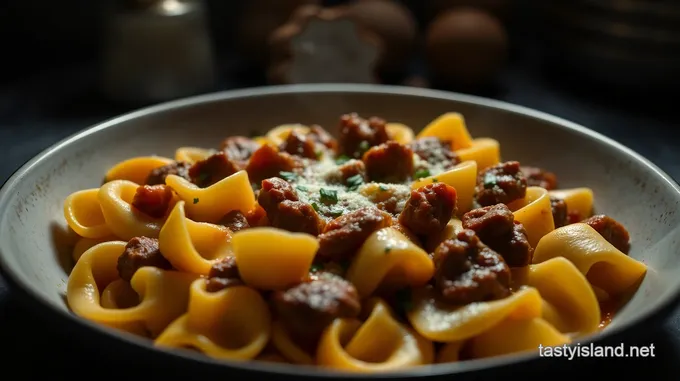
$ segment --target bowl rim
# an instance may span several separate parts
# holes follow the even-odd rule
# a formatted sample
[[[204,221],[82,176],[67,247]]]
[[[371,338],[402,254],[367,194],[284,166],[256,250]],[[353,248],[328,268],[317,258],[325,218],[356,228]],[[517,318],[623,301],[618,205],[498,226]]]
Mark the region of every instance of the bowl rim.
[[[0,215],[6,213],[13,190],[33,168],[53,154],[81,139],[124,122],[145,116],[197,105],[234,99],[288,94],[349,93],[406,96],[454,101],[521,115],[549,123],[552,128],[559,128],[571,131],[610,147],[645,166],[659,178],[673,188],[680,199],[680,185],[656,165],[631,149],[597,132],[562,118],[526,107],[502,101],[476,96],[446,91],[399,86],[366,84],[295,84],[291,85],[266,86],[216,92],[166,102],[135,110],[88,127],[48,147],[21,166],[7,179],[0,190]],[[184,350],[154,347],[153,341],[109,328],[78,316],[43,297],[22,274],[8,265],[5,244],[0,241],[0,273],[9,284],[40,306],[49,310],[70,322],[112,339],[150,351],[210,366],[273,375],[298,377],[366,379],[425,377],[476,372],[524,363],[541,358],[537,352],[522,353],[453,363],[436,364],[374,374],[346,372],[323,369],[312,366],[215,359],[202,354]],[[651,307],[625,323],[613,326],[578,342],[581,345],[589,345],[619,336],[626,331],[671,310],[680,302],[680,281]]]

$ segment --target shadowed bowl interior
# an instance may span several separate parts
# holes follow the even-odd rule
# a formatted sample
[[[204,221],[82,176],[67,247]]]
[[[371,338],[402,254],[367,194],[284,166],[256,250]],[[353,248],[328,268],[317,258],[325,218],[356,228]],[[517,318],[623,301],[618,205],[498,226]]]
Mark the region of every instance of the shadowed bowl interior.
[[[224,92],[176,101],[145,109],[97,125],[59,143],[27,163],[8,180],[0,194],[0,263],[8,280],[42,305],[48,313],[61,315],[81,326],[86,334],[96,332],[150,350],[152,342],[90,323],[70,313],[64,299],[68,271],[71,267],[69,251],[74,239],[63,218],[63,201],[71,192],[100,186],[105,171],[118,162],[134,156],[154,154],[171,157],[179,146],[217,147],[222,139],[230,135],[262,133],[277,125],[287,123],[317,123],[333,132],[342,113],[355,112],[365,116],[375,115],[411,126],[416,132],[442,113],[453,111],[463,113],[473,137],[492,137],[500,141],[502,157],[546,168],[557,173],[561,188],[588,187],[594,190],[596,211],[606,213],[623,223],[629,230],[632,240],[631,256],[647,264],[649,270],[638,291],[607,329],[592,338],[599,340],[631,328],[642,321],[666,311],[677,299],[680,289],[679,216],[676,212],[680,198],[680,190],[675,182],[644,158],[611,140],[580,126],[549,115],[497,101],[439,91],[372,85],[295,85]],[[306,367],[261,363],[236,363],[216,360],[186,351],[162,351],[167,358],[214,366],[223,366],[246,371],[276,373],[299,377],[340,375]],[[537,354],[532,353],[415,368],[401,372],[400,376],[430,376],[438,374],[470,372],[535,359]],[[355,375],[360,378],[385,376]]]

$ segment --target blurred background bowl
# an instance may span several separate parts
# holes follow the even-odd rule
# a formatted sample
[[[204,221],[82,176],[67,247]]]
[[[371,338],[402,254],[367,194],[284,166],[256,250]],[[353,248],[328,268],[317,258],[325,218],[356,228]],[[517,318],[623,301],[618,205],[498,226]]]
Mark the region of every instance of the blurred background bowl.
[[[537,4],[538,15],[541,21],[543,36],[539,36],[548,63],[577,73],[609,85],[642,89],[672,88],[680,84],[680,1],[612,0],[556,0]]]

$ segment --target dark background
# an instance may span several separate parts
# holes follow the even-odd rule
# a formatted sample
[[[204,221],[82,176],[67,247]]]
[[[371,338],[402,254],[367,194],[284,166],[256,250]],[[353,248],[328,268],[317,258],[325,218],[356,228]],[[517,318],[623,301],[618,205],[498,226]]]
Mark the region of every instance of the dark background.
[[[107,1],[78,0],[52,1],[30,0],[5,0],[0,5],[0,162],[0,180],[4,180],[27,160],[58,140],[100,121],[142,106],[115,104],[99,94],[97,83],[103,28],[107,15]],[[511,59],[492,86],[466,92],[487,96],[530,107],[566,118],[601,132],[630,147],[647,157],[676,179],[680,178],[680,162],[677,158],[677,97],[673,86],[645,86],[604,78],[602,74],[572,63],[575,55],[561,44],[555,42],[545,22],[528,1],[518,2],[511,24]],[[130,368],[141,369],[155,376],[179,375],[172,364],[153,362],[90,336],[41,314],[42,310],[26,304],[22,294],[8,290],[0,278],[0,341],[7,351],[0,363],[1,379],[26,379],[48,372],[51,379],[97,377],[107,372],[131,378]],[[680,310],[667,321],[643,325],[622,340],[629,344],[654,344],[657,350],[655,359],[599,360],[590,362],[558,360],[545,367],[522,369],[527,372],[564,373],[573,376],[585,375],[593,367],[612,376],[648,375],[656,379],[677,379],[680,371]],[[238,16],[239,3],[215,0],[208,2],[213,43],[220,63],[220,81],[214,90],[265,85],[263,73],[245,69],[249,65],[233,50],[233,18]],[[629,65],[614,78],[649,76],[649,67]],[[426,74],[420,58],[414,57],[412,74]],[[624,66],[610,65],[612,73]],[[677,49],[669,46],[665,51],[677,53]]]

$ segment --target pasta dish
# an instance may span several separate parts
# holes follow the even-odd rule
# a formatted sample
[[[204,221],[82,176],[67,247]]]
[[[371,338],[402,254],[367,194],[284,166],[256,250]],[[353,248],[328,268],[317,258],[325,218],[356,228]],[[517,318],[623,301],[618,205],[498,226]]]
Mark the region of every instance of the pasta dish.
[[[68,280],[67,301],[72,313],[100,324],[148,338],[158,347],[190,349],[218,359],[282,362],[357,372],[392,371],[414,366],[490,357],[572,343],[603,329],[641,282],[648,268],[628,255],[631,240],[626,229],[612,217],[593,210],[594,195],[590,188],[560,188],[555,173],[501,158],[499,142],[491,138],[471,138],[461,114],[448,113],[436,118],[417,135],[409,126],[373,117],[366,119],[354,113],[341,116],[333,135],[318,125],[280,125],[257,137],[230,136],[217,148],[179,147],[173,157],[141,156],[122,161],[109,170],[101,187],[76,191],[64,201],[64,215],[69,227],[81,237],[72,250],[75,263]]]

